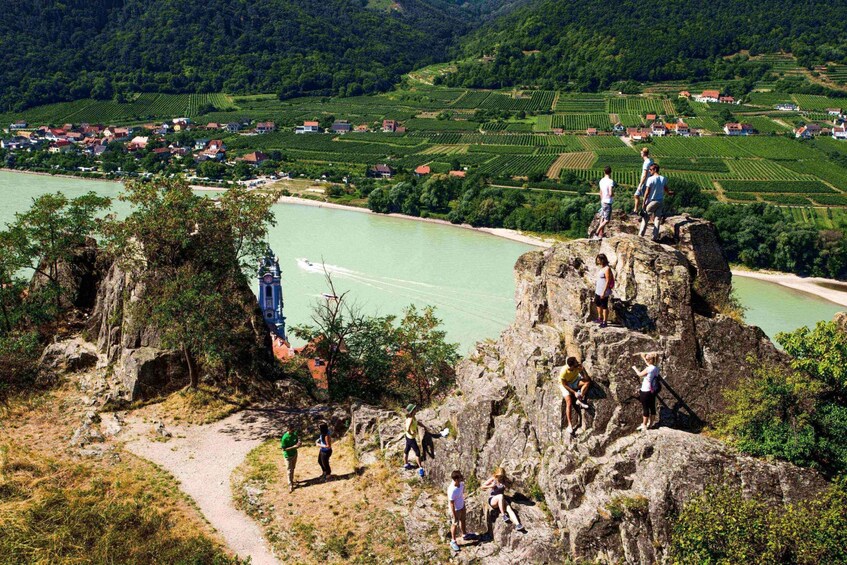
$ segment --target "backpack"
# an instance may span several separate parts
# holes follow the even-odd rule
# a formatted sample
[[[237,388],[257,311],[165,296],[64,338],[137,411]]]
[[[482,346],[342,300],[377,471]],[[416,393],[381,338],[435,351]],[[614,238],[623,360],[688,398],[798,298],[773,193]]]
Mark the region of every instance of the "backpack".
[[[650,384],[651,388],[651,392],[656,395],[660,393],[662,389],[662,380],[660,374],[657,373],[655,376],[651,378],[651,382]]]

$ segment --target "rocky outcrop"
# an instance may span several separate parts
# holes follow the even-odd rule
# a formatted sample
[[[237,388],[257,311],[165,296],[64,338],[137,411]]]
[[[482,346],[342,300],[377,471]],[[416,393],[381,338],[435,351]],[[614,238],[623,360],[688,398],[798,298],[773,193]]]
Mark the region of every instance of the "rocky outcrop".
[[[847,312],[839,312],[835,314],[833,319],[833,323],[835,323],[837,327],[841,329],[842,331],[847,332]]]
[[[78,337],[49,344],[44,350],[38,364],[43,368],[73,372],[84,370],[95,366],[97,362],[97,351],[94,345]]]
[[[778,505],[814,494],[825,484],[815,473],[741,456],[726,446],[695,432],[712,421],[726,407],[722,392],[750,375],[755,363],[786,364],[787,360],[758,328],[743,325],[728,308],[732,277],[711,223],[687,217],[673,217],[664,222],[659,243],[629,234],[635,222],[613,221],[611,236],[601,241],[577,240],[523,255],[516,263],[516,321],[494,342],[481,344],[457,368],[458,391],[439,407],[421,412],[418,419],[428,429],[452,428],[457,434],[435,443],[434,453],[425,464],[429,479],[445,489],[453,468],[483,480],[499,465],[515,480],[515,493],[538,497],[550,513],[541,521],[571,557],[606,562],[647,563],[663,561],[670,534],[669,516],[708,484],[721,482]],[[664,387],[658,399],[662,428],[635,435],[642,414],[636,394],[640,383],[631,366],[641,363],[638,352],[659,351]],[[581,360],[594,381],[587,409],[574,408],[575,435],[566,434],[565,406],[557,382],[557,373],[571,354]],[[602,328],[591,322],[597,253],[605,253],[616,276],[610,327]],[[506,545],[479,558],[486,562],[505,562],[511,558],[533,562],[551,562],[549,538],[511,536]],[[380,426],[387,431],[398,427],[383,413]],[[484,509],[484,492],[478,504]]]
[[[96,338],[100,367],[113,367],[116,381],[121,385],[123,399],[131,401],[150,398],[171,392],[188,384],[188,374],[184,358],[176,352],[164,349],[159,330],[146,321],[133,319],[132,304],[143,296],[144,290],[135,267],[127,268],[120,262],[114,262],[108,269],[99,286],[95,305],[88,327],[89,333]],[[240,319],[232,321],[234,343],[238,343],[239,353],[238,366],[251,371],[269,362],[271,358],[271,346],[270,335],[259,310],[253,292],[245,285],[237,290],[243,309]]]

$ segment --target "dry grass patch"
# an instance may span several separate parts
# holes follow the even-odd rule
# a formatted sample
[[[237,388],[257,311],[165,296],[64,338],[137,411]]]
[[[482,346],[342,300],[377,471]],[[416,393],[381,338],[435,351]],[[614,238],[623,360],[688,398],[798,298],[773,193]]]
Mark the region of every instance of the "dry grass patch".
[[[239,494],[249,485],[263,489],[260,507],[250,506],[244,495],[236,495],[242,507],[262,523],[278,557],[284,562],[317,563],[407,563],[408,544],[402,519],[407,511],[404,493],[413,501],[417,495],[392,467],[381,461],[366,468],[359,468],[352,445],[352,440],[348,434],[335,443],[331,464],[337,478],[326,483],[317,480],[320,475],[316,446],[299,449],[295,480],[299,483],[292,494],[288,492],[284,463],[277,440],[268,441],[252,452],[239,470],[234,485]],[[312,438],[303,437],[304,446],[312,443]]]
[[[191,424],[208,424],[222,419],[247,406],[249,402],[247,398],[241,395],[224,392],[209,386],[201,385],[196,389],[186,388],[171,394],[158,406],[158,411],[161,416],[176,422],[183,422]]]

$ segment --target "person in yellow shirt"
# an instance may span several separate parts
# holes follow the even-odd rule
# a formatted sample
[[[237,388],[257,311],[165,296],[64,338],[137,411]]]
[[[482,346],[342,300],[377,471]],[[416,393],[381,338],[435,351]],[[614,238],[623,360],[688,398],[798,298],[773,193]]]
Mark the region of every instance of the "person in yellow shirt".
[[[572,406],[573,402],[584,409],[590,408],[588,404],[583,401],[591,384],[591,380],[583,366],[574,356],[567,357],[566,364],[561,370],[559,374],[559,386],[564,398],[566,405],[566,417],[568,425],[566,431],[569,434],[573,434],[573,428],[571,416]]]
[[[421,456],[418,441],[418,423],[416,419],[417,407],[415,404],[409,404],[406,408],[407,415],[404,426],[405,445],[404,454],[404,468],[410,470],[416,468],[409,461],[409,455],[410,451],[414,453],[416,460],[417,467],[421,467]]]

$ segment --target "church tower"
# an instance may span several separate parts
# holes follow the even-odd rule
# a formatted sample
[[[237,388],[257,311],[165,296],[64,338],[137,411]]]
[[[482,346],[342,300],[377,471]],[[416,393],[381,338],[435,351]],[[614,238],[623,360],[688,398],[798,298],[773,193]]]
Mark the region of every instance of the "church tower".
[[[278,257],[275,257],[273,251],[268,247],[264,256],[260,261],[257,275],[258,281],[258,300],[259,306],[262,311],[265,322],[274,329],[275,333],[284,340],[287,339],[285,324],[285,318],[283,314],[283,300],[281,280],[281,272]]]

